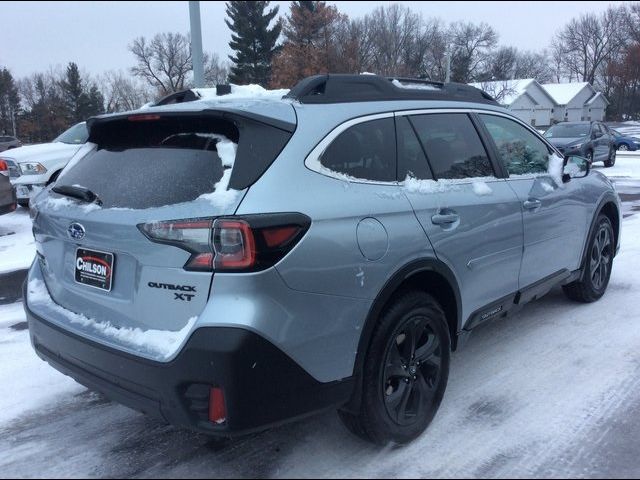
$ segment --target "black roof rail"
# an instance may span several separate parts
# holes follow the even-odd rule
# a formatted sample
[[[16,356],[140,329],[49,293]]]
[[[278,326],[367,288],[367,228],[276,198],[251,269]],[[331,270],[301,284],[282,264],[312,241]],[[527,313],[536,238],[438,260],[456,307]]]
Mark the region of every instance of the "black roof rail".
[[[284,98],[293,99],[305,104],[322,104],[376,101],[413,100],[439,100],[484,103],[494,105],[499,105],[489,94],[477,88],[464,84],[435,82],[430,80],[399,77],[385,77],[367,74],[356,75],[352,74],[325,74],[307,77],[294,86]],[[397,82],[403,85],[398,86]],[[426,86],[434,88],[424,88]]]

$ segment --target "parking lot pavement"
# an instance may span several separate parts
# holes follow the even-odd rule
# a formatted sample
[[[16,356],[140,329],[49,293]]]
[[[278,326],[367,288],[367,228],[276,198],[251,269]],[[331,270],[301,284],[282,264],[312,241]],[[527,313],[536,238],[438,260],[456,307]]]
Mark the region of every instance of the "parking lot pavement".
[[[597,303],[585,305],[568,302],[559,289],[526,307],[520,314],[482,326],[475,331],[465,348],[453,355],[450,382],[440,411],[428,431],[412,444],[403,448],[377,449],[352,437],[340,424],[334,411],[255,435],[224,442],[170,427],[91,393],[37,359],[31,350],[20,304],[0,306],[0,383],[9,395],[0,395],[0,471],[3,477],[59,476],[144,477],[386,477],[529,477],[534,476],[615,478],[640,476],[640,460],[637,449],[640,432],[640,310],[636,304],[640,282],[640,219],[639,180],[621,177],[617,180],[626,199],[621,252],[616,259],[608,293]]]

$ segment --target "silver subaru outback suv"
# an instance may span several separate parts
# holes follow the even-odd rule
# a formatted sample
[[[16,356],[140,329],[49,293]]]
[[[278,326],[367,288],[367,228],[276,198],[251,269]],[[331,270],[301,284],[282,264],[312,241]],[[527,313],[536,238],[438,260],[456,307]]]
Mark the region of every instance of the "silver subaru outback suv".
[[[451,355],[473,329],[490,320],[507,316],[560,284],[571,301],[594,302],[605,293],[620,240],[620,201],[610,181],[579,157],[562,157],[542,136],[501,107],[485,93],[469,86],[365,75],[323,75],[305,78],[283,98],[202,100],[89,119],[89,143],[53,184],[33,201],[33,228],[38,251],[25,284],[24,300],[33,348],[50,365],[111,399],[180,426],[220,436],[247,433],[333,407],[352,432],[380,444],[409,442],[423,432],[435,415],[446,389]]]

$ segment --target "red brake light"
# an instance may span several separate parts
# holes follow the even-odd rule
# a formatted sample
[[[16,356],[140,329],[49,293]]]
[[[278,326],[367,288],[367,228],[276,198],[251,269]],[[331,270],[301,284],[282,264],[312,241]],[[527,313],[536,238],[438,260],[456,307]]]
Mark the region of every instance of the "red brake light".
[[[284,246],[287,242],[293,238],[300,231],[300,227],[296,226],[286,226],[284,227],[279,227],[268,229],[264,229],[262,232],[266,245],[271,248]]]
[[[304,215],[296,213],[279,213],[214,219],[208,218],[182,219],[147,223],[138,225],[142,233],[151,241],[175,246],[189,252],[191,256],[184,266],[184,270],[209,272],[214,271],[240,272],[257,271],[265,269],[276,264],[295,246],[310,226],[310,219]]]
[[[256,260],[256,250],[254,237],[252,229],[246,221],[242,220],[217,220],[214,224],[213,243],[215,254],[214,265],[216,269],[244,269],[253,267]]]
[[[159,115],[149,114],[143,114],[141,115],[132,115],[127,117],[128,121],[148,121],[159,120],[160,116]]]
[[[8,170],[8,166],[5,160],[0,160],[0,171],[6,171]]]

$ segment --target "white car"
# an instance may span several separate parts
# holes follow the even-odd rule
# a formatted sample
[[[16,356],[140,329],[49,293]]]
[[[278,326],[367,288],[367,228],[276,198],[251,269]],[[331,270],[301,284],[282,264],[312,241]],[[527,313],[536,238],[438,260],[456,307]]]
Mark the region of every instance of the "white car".
[[[43,188],[54,181],[62,170],[83,145],[87,142],[88,134],[86,123],[81,122],[68,129],[50,143],[25,146],[1,153],[0,158],[7,163],[12,184],[16,187],[17,201],[22,206],[27,207],[30,199]]]

